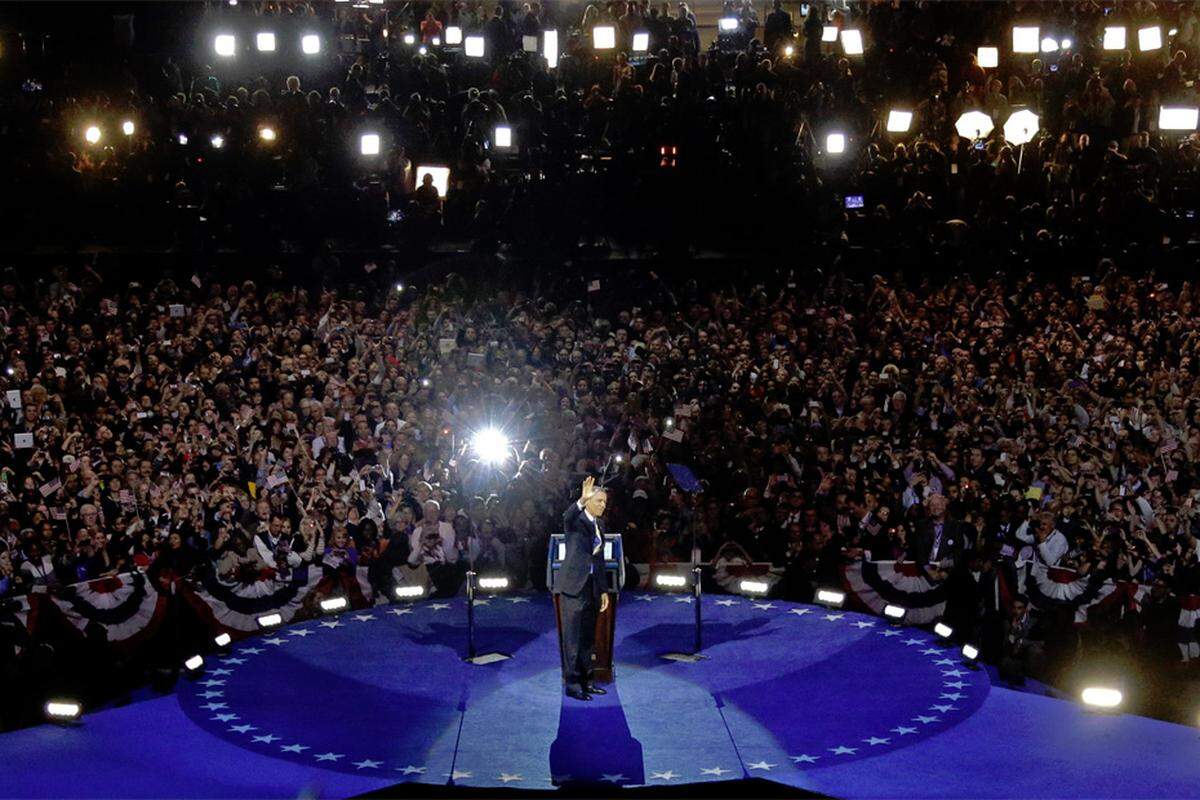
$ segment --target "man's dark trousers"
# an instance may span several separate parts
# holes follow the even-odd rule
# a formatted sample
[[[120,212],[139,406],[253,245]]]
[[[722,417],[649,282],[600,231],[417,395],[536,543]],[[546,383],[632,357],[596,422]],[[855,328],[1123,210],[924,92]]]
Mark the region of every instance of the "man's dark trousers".
[[[589,575],[579,595],[561,594],[560,607],[562,616],[565,678],[568,690],[583,690],[592,683],[593,652],[600,594],[595,575]]]

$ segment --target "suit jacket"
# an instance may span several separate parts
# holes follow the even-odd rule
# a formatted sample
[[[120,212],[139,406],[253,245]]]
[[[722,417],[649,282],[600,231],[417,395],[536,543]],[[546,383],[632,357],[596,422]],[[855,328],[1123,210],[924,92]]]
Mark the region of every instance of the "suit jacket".
[[[966,532],[962,523],[946,519],[943,524],[942,538],[936,560],[940,562],[951,558],[958,565],[961,557],[968,544]],[[920,522],[913,533],[908,550],[909,558],[917,563],[922,568],[933,561],[931,557],[936,536],[934,523],[927,519]]]
[[[565,535],[565,556],[555,575],[553,592],[577,595],[581,593],[589,575],[593,573],[597,576],[592,589],[597,595],[603,591],[604,560],[603,551],[593,556],[593,543],[596,529],[576,502],[572,502],[563,515],[563,531]],[[605,523],[597,518],[596,523],[603,538]]]

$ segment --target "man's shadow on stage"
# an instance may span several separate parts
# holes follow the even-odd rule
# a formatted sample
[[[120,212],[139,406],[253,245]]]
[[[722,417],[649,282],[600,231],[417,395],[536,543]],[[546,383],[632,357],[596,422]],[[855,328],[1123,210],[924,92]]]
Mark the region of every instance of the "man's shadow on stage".
[[[594,697],[589,703],[568,697],[563,698],[557,735],[550,749],[550,772],[553,784],[577,789],[581,787],[605,785],[639,785],[644,783],[642,744],[631,735],[615,682],[605,685],[609,694]]]

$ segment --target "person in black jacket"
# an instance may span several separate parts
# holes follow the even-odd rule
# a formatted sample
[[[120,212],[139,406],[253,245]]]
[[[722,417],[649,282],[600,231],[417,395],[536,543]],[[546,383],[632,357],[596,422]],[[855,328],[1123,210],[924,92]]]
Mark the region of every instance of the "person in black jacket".
[[[592,684],[592,659],[597,616],[608,608],[609,599],[604,586],[603,531],[601,521],[607,502],[606,491],[595,487],[594,478],[589,477],[584,481],[580,498],[566,509],[563,516],[563,529],[565,536],[565,556],[555,576],[553,591],[561,596],[562,631],[565,662],[564,666],[567,695],[579,700],[590,700],[592,694],[606,694],[605,690]]]

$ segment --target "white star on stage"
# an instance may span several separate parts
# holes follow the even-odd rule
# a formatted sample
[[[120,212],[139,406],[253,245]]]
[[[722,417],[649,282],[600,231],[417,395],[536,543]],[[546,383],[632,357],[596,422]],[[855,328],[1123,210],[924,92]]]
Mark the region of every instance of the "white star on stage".
[[[228,658],[222,659],[221,663],[228,664],[241,665],[245,663],[246,659],[230,657]]]
[[[754,603],[753,606],[758,609],[765,610],[769,610],[774,608],[776,606],[772,603],[768,602],[766,603]]]
[[[929,710],[935,710],[940,712],[945,713],[952,710],[958,710],[958,708],[952,705],[932,705]]]
[[[890,744],[890,738],[871,737],[862,741],[872,746],[881,745],[885,745]]]
[[[837,746],[839,747],[827,749],[833,754],[837,755],[856,754],[857,748],[842,746]]]
[[[953,666],[957,663],[952,659],[943,658],[943,659],[934,660],[933,664],[940,665]]]
[[[382,765],[383,761],[376,761],[368,759],[356,762],[351,762],[360,770],[366,768],[377,768]]]
[[[397,768],[397,771],[402,771],[405,775],[416,774],[425,774],[427,767],[418,767],[413,765],[409,765],[402,768]]]
[[[490,604],[490,601],[487,599],[478,599],[473,601],[476,606],[486,606]]]
[[[323,754],[316,754],[315,757],[317,761],[324,762],[326,761],[335,762],[344,756],[344,754],[337,754],[332,752],[328,752]]]
[[[299,744],[294,744],[286,746],[281,746],[281,751],[286,752],[291,752],[299,754],[304,750],[309,749],[310,747]]]
[[[939,695],[939,699],[946,699],[954,701],[959,700],[967,695],[957,692],[951,693],[943,693]]]
[[[214,721],[225,722],[233,721],[239,719],[238,715],[230,713],[225,714],[217,714],[210,718]]]
[[[292,636],[296,636],[305,637],[312,634],[313,631],[306,629],[294,629],[287,632]]]
[[[804,754],[797,756],[790,756],[791,760],[796,763],[814,763],[821,756],[814,756],[806,754]]]
[[[656,596],[649,594],[641,594],[639,595],[635,595],[635,599],[641,601],[653,601]]]
[[[222,709],[227,708],[227,704],[223,702],[210,702],[199,707],[207,710],[214,711]]]
[[[253,737],[253,742],[260,743],[271,743],[282,738],[271,734],[262,735]]]
[[[840,613],[832,613],[825,615],[824,619],[830,621],[835,621],[841,619],[847,615]]]
[[[354,615],[353,618],[358,621],[369,621],[375,619],[374,615],[368,614],[363,613]]]
[[[473,773],[465,771],[456,770],[451,773],[443,773],[444,776],[449,777],[453,780],[456,780],[460,778],[469,778],[473,776]]]
[[[198,696],[205,699],[210,699],[214,697],[222,697],[224,693],[221,691],[211,690],[199,694]]]
[[[277,646],[283,645],[286,640],[281,637],[271,637],[273,638],[262,639],[263,643],[272,645]]]
[[[442,610],[450,608],[450,603],[434,603],[430,605],[430,609],[435,611]]]
[[[662,780],[669,781],[681,776],[675,773],[671,769],[664,772],[653,772],[650,777],[651,780]]]
[[[242,724],[244,725],[231,726],[229,729],[230,732],[235,732],[240,734],[244,734],[253,730],[257,730],[257,727],[249,724]]]
[[[798,616],[803,616],[812,613],[811,609],[803,608],[793,608],[789,609],[788,613],[797,615]]]
[[[957,677],[969,674],[965,671],[961,670],[954,669],[956,670],[946,670],[942,671],[943,677]]]
[[[329,629],[333,629],[342,626],[342,623],[338,620],[331,620],[327,621],[323,621],[318,624]]]
[[[209,674],[216,676],[219,676],[232,674],[232,670],[221,668],[209,670]]]
[[[526,603],[530,602],[530,598],[526,596],[516,596],[507,598],[509,602],[514,604],[519,603]]]
[[[902,642],[906,645],[910,646],[920,644],[924,644],[925,642],[924,640],[915,638],[911,638]]]
[[[855,626],[862,629],[873,627],[875,623],[868,621],[859,621],[852,624]]]
[[[939,648],[928,648],[921,651],[922,654],[927,655],[936,655],[942,652]]]
[[[934,722],[939,722],[941,718],[934,716],[925,716],[921,715],[913,718],[913,721],[917,721],[923,724],[930,724]]]
[[[262,648],[252,647],[248,647],[240,650],[241,653],[246,654],[256,655],[264,652]]]
[[[915,734],[917,730],[915,727],[898,726],[897,728],[890,729],[890,731],[898,734],[899,735],[904,735]]]
[[[674,602],[680,603],[684,603],[689,604],[693,602],[693,597],[690,595],[679,595],[674,598]]]
[[[958,689],[965,688],[970,685],[961,681],[954,681],[952,682],[944,682],[942,686]]]
[[[728,607],[732,606],[737,605],[737,601],[731,598],[723,598],[715,601],[715,604]]]
[[[880,631],[880,635],[887,637],[897,636],[901,635],[901,631],[891,630],[884,630]]]
[[[225,680],[215,680],[211,679],[204,681],[200,682],[199,686],[200,685],[208,687],[217,686],[222,686],[225,684]]]
[[[731,771],[718,766],[711,768],[701,768],[701,775],[714,775],[718,777]]]
[[[619,783],[629,779],[623,774],[617,773],[619,774],[602,774],[602,782]]]
[[[519,774],[509,774],[502,772],[498,779],[507,785],[509,782],[516,781],[521,781],[525,779]]]
[[[398,617],[404,615],[412,613],[412,609],[408,607],[398,607],[390,609],[385,613],[388,613]]]
[[[758,762],[746,765],[749,770],[760,770],[769,771],[778,764],[771,764],[763,760]]]

